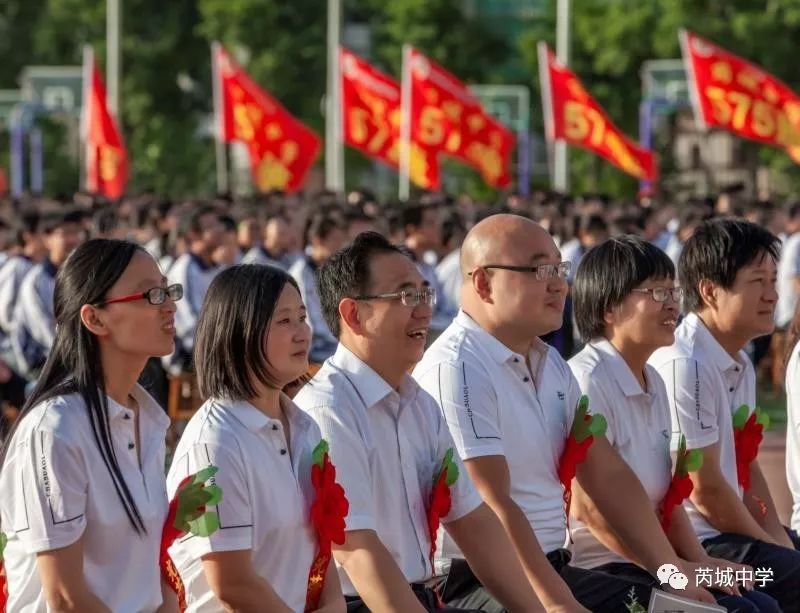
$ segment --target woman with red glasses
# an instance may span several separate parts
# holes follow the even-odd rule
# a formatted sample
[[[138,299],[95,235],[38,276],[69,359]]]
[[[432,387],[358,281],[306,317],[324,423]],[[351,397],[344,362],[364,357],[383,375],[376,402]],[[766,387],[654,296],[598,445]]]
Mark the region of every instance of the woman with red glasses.
[[[161,580],[158,561],[162,528],[168,509],[165,482],[165,435],[169,422],[164,412],[137,381],[148,359],[173,352],[175,302],[182,297],[181,285],[166,286],[166,281],[153,258],[144,249],[126,241],[95,239],[76,249],[61,267],[55,280],[54,307],[57,335],[40,377],[0,455],[0,527],[7,540],[4,558],[8,592],[7,611],[45,611],[49,610],[134,612],[177,609],[176,597]]]

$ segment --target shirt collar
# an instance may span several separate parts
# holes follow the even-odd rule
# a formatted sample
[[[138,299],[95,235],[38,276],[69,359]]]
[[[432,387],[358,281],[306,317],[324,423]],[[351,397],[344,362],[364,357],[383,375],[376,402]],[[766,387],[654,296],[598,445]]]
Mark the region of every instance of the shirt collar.
[[[515,358],[524,360],[525,356],[521,356],[509,348],[498,339],[483,328],[463,310],[459,310],[455,320],[459,325],[479,336],[481,345],[498,364],[503,364],[512,359]]]
[[[617,349],[606,338],[598,338],[592,340],[590,344],[600,355],[602,359],[611,369],[614,378],[622,390],[626,397],[630,397],[647,394],[647,393],[641,386],[628,365]]]
[[[131,395],[138,405],[140,412],[140,416],[144,415],[153,420],[158,428],[166,430],[171,423],[169,418],[165,412],[147,392],[137,383],[131,391]],[[130,409],[120,404],[109,396],[106,396],[107,400],[109,422],[118,419],[124,419],[126,414]]]
[[[246,400],[238,400],[234,401],[224,401],[219,403],[249,430],[254,432],[274,424],[280,424],[280,420],[271,418]],[[300,411],[290,398],[282,392],[279,399],[280,405],[292,428],[305,430],[308,425]]]
[[[329,360],[331,366],[342,372],[352,385],[367,409],[377,404],[387,396],[396,391],[384,379],[343,344],[339,343],[336,352]],[[400,385],[399,395],[405,400],[413,398],[417,388],[411,376],[405,375]]]
[[[47,257],[42,263],[43,271],[48,275],[53,278],[55,278],[58,271],[57,266]]]
[[[720,371],[725,372],[731,370],[741,370],[741,364],[735,359],[723,348],[704,323],[695,313],[690,313],[684,320],[686,325],[694,329],[696,334],[696,338],[703,350]]]
[[[214,268],[214,264],[204,262],[197,254],[190,252],[188,254],[192,261],[204,272],[210,271]]]

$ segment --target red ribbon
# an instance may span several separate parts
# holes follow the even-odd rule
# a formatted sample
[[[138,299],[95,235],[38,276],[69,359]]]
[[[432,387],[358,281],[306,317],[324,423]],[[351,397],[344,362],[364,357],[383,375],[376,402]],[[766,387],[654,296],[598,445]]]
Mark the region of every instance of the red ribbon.
[[[5,573],[4,565],[2,561],[0,561],[0,613],[5,613],[8,596],[7,583]]]
[[[565,447],[560,460],[558,468],[558,477],[564,489],[563,499],[564,499],[567,524],[569,524],[569,515],[571,503],[571,483],[577,472],[577,468],[586,458],[589,450],[595,438],[590,434],[580,443],[576,438],[574,432],[571,432],[566,441]],[[593,417],[587,414],[583,416],[584,422],[590,422]]]
[[[746,493],[751,487],[750,476],[750,466],[753,460],[757,457],[760,444],[763,439],[763,425],[757,422],[757,416],[755,410],[748,418],[744,426],[740,428],[734,428],[734,437],[736,457],[737,473],[739,483]]]
[[[178,493],[169,503],[168,514],[163,526],[160,547],[159,564],[163,578],[178,597],[179,609],[182,612],[186,610],[185,587],[175,565],[168,552],[169,547],[179,538],[186,533],[175,526],[178,504]],[[193,480],[194,476],[190,475],[184,478],[179,485],[176,492],[180,490],[184,485]],[[203,506],[201,512],[206,511]]]
[[[326,451],[322,459],[322,465],[312,464],[311,480],[315,491],[315,499],[310,510],[310,518],[317,535],[318,551],[310,569],[307,584],[306,611],[316,610],[323,590],[326,576],[332,555],[332,542],[341,545],[345,542],[346,517],[349,510],[349,505],[343,488],[336,481],[336,471]]]
[[[428,512],[427,518],[430,541],[429,559],[433,568],[436,549],[437,535],[442,517],[446,517],[450,512],[452,504],[451,488],[447,485],[447,470],[442,470],[434,485],[431,493],[430,506]]]
[[[661,515],[661,526],[666,533],[671,525],[671,521],[674,510],[682,504],[690,495],[693,490],[693,484],[688,473],[681,476],[675,474],[672,479],[662,502]]]

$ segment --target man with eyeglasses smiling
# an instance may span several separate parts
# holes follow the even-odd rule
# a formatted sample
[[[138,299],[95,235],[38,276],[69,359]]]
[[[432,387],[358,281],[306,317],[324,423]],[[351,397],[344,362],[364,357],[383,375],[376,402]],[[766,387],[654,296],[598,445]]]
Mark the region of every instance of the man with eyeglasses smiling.
[[[538,337],[561,327],[570,265],[560,261],[560,254],[549,234],[534,221],[515,215],[492,215],[473,227],[462,245],[462,310],[448,329],[434,342],[414,371],[414,378],[438,401],[468,472],[485,501],[499,517],[541,602],[550,612],[624,612],[632,587],[639,603],[647,603],[655,582],[621,578],[569,565],[570,555],[564,547],[568,532],[563,489],[558,474],[559,462],[574,421],[581,390],[564,359]],[[654,575],[661,564],[677,561],[639,480],[602,435],[591,444],[586,461],[578,466],[577,480],[628,549]],[[458,551],[446,539],[438,565],[447,575],[441,594],[448,605],[499,611],[503,608],[485,593]]]
[[[323,314],[330,329],[340,341],[336,352],[293,400],[313,417],[330,446],[332,461],[349,502],[344,545],[332,546],[350,613],[372,610],[412,612],[442,610],[431,586],[435,570],[431,562],[431,541],[428,516],[434,481],[449,450],[456,447],[434,399],[421,388],[408,373],[423,354],[436,296],[409,257],[379,234],[368,232],[358,235],[352,244],[337,252],[319,268],[317,280]],[[515,611],[542,611],[498,519],[482,501],[456,455],[459,477],[450,485],[451,507],[441,519],[447,533],[459,546],[477,574],[505,607]]]

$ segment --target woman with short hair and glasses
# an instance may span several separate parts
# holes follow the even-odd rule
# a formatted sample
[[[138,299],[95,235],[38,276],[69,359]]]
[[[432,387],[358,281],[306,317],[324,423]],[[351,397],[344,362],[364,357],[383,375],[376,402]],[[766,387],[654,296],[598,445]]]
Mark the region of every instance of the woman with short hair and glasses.
[[[579,265],[573,287],[576,323],[586,346],[568,363],[583,392],[588,396],[592,412],[604,415],[608,424],[606,438],[635,473],[651,500],[653,512],[661,518],[662,505],[672,478],[670,442],[677,448],[680,432],[672,433],[667,392],[661,377],[647,361],[655,350],[672,344],[683,295],[683,289],[676,285],[674,265],[665,253],[645,240],[634,236],[623,236],[610,239],[588,251]],[[573,485],[575,517],[569,526],[572,539],[573,565],[633,580],[649,580],[652,576],[636,563],[600,517],[592,501],[576,481]],[[683,507],[678,505],[671,516],[666,533],[677,555],[683,560],[683,570],[690,582],[687,591],[677,594],[721,604],[730,612],[779,611],[775,601],[765,594],[746,592],[741,598],[738,586],[710,593],[695,586],[697,568],[732,569],[731,573],[749,570],[741,565],[710,557],[697,539]]]
[[[75,250],[58,271],[54,291],[55,341],[36,386],[18,418],[0,457],[0,529],[6,534],[5,567],[8,583],[8,611],[42,611],[55,610],[132,612],[177,610],[177,600],[160,576],[159,555],[162,527],[168,511],[165,477],[165,433],[170,423],[163,410],[137,382],[148,359],[173,352],[175,302],[182,298],[181,285],[168,286],[154,259],[143,249],[129,241],[94,239]]]

